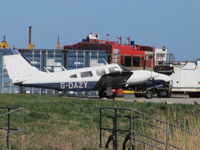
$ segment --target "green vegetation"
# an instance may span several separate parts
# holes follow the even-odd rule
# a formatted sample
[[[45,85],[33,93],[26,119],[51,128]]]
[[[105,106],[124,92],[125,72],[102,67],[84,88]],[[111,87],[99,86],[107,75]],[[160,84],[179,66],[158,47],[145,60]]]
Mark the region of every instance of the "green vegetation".
[[[43,96],[29,95],[7,94],[0,94],[0,106],[14,106],[21,107],[25,108],[25,116],[24,123],[25,131],[23,137],[24,149],[29,150],[76,150],[81,149],[88,150],[97,149],[99,145],[99,138],[98,140],[99,133],[98,129],[99,125],[99,107],[102,106],[116,107],[129,108],[134,108],[138,110],[142,111],[150,115],[155,116],[163,120],[167,119],[172,122],[186,128],[191,129],[190,124],[196,124],[200,115],[200,110],[198,106],[193,105],[189,105],[177,104],[169,105],[158,103],[143,103],[105,100],[85,99],[86,100],[73,98],[57,97]],[[195,132],[200,129],[195,127]]]

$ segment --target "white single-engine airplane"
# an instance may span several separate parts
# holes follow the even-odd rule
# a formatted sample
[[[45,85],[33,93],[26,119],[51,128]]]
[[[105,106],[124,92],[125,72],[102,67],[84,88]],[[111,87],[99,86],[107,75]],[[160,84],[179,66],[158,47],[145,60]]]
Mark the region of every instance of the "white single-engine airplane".
[[[103,98],[105,91],[111,91],[111,89],[125,88],[131,86],[136,86],[142,84],[147,81],[153,78],[157,80],[161,80],[167,82],[172,79],[168,76],[151,71],[144,70],[128,71],[124,70],[117,64],[108,64],[99,66],[82,68],[78,69],[70,70],[66,70],[59,72],[44,72],[39,70],[28,62],[24,58],[16,49],[4,49],[1,50],[6,67],[10,78],[12,83],[16,85],[20,85],[29,87],[33,87],[53,89],[64,91],[86,91],[99,90],[99,96]]]

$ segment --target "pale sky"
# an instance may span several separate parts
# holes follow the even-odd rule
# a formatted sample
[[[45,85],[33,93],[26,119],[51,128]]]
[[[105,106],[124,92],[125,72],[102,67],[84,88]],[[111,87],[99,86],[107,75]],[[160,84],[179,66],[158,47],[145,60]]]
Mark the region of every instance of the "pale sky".
[[[14,46],[18,48],[26,48],[28,41],[28,26],[31,25],[33,30],[32,43],[35,44],[36,48],[55,48],[56,46],[58,33],[60,35],[61,45],[73,44],[82,40],[89,33],[97,33],[100,35],[100,39],[105,39],[108,32],[110,35],[110,40],[117,40],[116,36],[121,36],[125,37],[130,36],[135,42],[137,44],[159,47],[166,46],[171,54],[172,52],[178,60],[195,60],[200,57],[200,50],[199,46],[200,34],[200,0],[6,0],[1,1],[0,18],[0,42],[3,38],[4,33],[11,47]],[[125,38],[123,41],[126,42]]]

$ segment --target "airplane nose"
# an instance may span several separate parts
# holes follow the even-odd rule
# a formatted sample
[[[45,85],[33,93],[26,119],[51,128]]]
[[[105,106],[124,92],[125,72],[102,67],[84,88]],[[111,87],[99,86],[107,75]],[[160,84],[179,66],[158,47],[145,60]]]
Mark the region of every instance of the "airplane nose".
[[[151,77],[153,78],[157,78],[155,77],[159,76],[159,73],[152,71],[151,73]]]
[[[141,84],[147,81],[148,79],[149,81],[152,77],[152,72],[151,71],[143,70],[136,70],[138,71],[133,71],[133,75],[127,80],[127,84],[133,85],[140,84]],[[153,75],[156,76],[156,73]]]
[[[172,80],[171,76],[166,75],[164,74],[158,73],[158,76],[157,76],[153,79],[158,80],[164,80],[162,81],[168,82],[172,81]]]

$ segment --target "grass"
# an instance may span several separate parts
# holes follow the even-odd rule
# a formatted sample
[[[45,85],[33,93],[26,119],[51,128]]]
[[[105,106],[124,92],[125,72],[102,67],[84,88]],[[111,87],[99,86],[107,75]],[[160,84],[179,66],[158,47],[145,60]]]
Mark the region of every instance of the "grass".
[[[200,123],[199,118],[200,114],[200,110],[198,106],[193,105],[175,104],[169,105],[158,103],[146,103],[128,102],[118,101],[96,100],[86,100],[71,98],[56,97],[44,96],[28,95],[10,94],[0,94],[0,106],[14,106],[21,107],[25,108],[25,113],[24,124],[25,130],[22,137],[24,145],[24,150],[93,150],[98,149],[99,143],[99,107],[102,106],[117,107],[130,108],[134,108],[161,119],[170,121],[183,127],[189,129],[193,131],[200,132]],[[17,135],[13,137],[13,141],[12,145],[17,146]],[[153,133],[154,131],[150,129],[144,129]],[[174,134],[180,134],[179,131],[174,131]],[[17,126],[14,121],[13,125]],[[161,132],[159,136],[162,136]],[[3,122],[1,121],[1,122],[3,126]],[[188,149],[187,145],[185,146]],[[191,143],[187,144],[190,145]],[[194,148],[191,149],[195,150]]]

